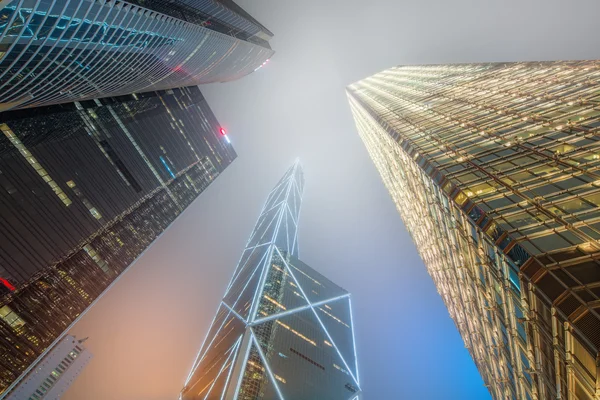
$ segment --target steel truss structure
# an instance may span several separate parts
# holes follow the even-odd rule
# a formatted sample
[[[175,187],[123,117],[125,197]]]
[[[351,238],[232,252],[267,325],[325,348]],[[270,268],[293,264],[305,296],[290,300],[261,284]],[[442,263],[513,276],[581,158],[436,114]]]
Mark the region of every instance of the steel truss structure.
[[[304,184],[302,169],[298,160],[286,173],[270,194],[241,258],[205,340],[189,374],[180,396],[181,400],[202,399],[278,399],[283,400],[317,398],[352,400],[360,397],[358,369],[352,320],[350,294],[297,259],[298,250],[297,227]]]
[[[347,93],[358,131],[392,197],[443,300],[494,399],[552,399],[585,400],[600,399],[600,190],[600,64],[596,61],[548,62],[405,66],[389,69],[349,86]]]

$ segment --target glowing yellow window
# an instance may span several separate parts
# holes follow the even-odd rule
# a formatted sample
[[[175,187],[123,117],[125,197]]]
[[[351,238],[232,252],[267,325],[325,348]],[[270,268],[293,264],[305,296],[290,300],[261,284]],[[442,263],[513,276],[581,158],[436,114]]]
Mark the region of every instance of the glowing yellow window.
[[[473,195],[475,195],[479,196],[495,192],[497,189],[494,187],[486,183],[482,183],[484,184],[477,185],[472,187],[467,190],[467,194],[468,196],[470,191]]]
[[[564,144],[554,148],[555,153],[558,154],[564,154],[569,152],[575,149],[575,147],[571,145],[565,144]]]

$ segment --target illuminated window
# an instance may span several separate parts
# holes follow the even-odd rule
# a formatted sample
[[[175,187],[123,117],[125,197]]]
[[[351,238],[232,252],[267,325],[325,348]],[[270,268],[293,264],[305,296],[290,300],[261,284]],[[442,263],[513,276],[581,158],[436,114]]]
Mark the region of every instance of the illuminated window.
[[[75,182],[72,180],[66,182],[67,186],[73,190],[77,197],[81,199],[82,202],[88,209],[90,213],[93,217],[97,219],[101,219],[103,217],[102,216],[98,210],[84,197],[82,192],[76,186]]]
[[[41,165],[37,160],[26,148],[19,139],[6,124],[0,124],[0,129],[11,142],[13,145],[27,161],[36,171],[41,178],[50,186],[53,191],[65,206],[70,206],[72,202]]]
[[[316,347],[316,343],[314,340],[310,339],[299,332],[295,330],[289,326],[277,320],[277,324],[283,327],[293,333],[297,336]]]
[[[591,355],[579,341],[574,337],[572,337],[572,344],[573,344],[572,348],[573,354],[582,366],[593,376],[596,374],[596,365],[595,357]]]
[[[286,310],[286,307],[281,304],[267,295],[265,293],[264,298],[266,299],[270,302],[277,306],[278,307],[284,310]]]
[[[467,189],[467,196],[472,197],[470,196],[477,195],[477,196],[484,195],[490,193],[496,192],[496,188],[486,183],[482,183],[484,184],[477,185]]]
[[[564,154],[569,152],[575,149],[575,147],[571,145],[563,144],[554,148],[555,153],[558,154]]]
[[[1,319],[14,329],[17,329],[25,325],[25,323],[16,312],[13,311],[8,305],[4,305],[4,306],[0,308],[0,319]]]
[[[315,283],[320,286],[322,286],[322,284],[307,274],[303,271],[299,269],[292,265],[293,268],[305,276],[309,279],[313,281]]]
[[[83,247],[83,248],[90,257],[106,274],[110,273],[110,271],[108,267],[108,263],[99,256],[94,248],[89,244],[88,244]]]
[[[348,375],[348,371],[347,371],[343,368],[334,363],[333,364],[334,368],[335,368],[344,373]]]
[[[456,203],[460,206],[461,206],[467,201],[468,197],[461,191],[462,192],[459,192],[455,199]]]
[[[349,325],[344,322],[332,314],[323,309],[324,308],[319,307],[320,310],[333,319],[338,322],[349,328],[350,328]]]

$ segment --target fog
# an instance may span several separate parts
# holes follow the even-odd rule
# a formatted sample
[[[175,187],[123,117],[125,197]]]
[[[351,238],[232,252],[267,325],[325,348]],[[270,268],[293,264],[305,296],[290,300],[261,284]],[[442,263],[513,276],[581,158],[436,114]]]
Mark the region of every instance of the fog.
[[[267,194],[294,159],[300,156],[305,170],[306,186],[299,228],[300,258],[352,293],[361,385],[367,400],[398,399],[487,399],[488,393],[413,244],[354,127],[344,91],[346,85],[393,65],[406,64],[598,58],[600,4],[596,1],[520,0],[503,1],[437,0],[426,1],[340,0],[258,0],[238,2],[276,35],[271,44],[277,52],[267,66],[239,81],[201,87],[216,115],[228,131],[239,157],[87,315],[72,330],[79,336],[90,336],[87,344],[95,356],[63,399],[141,400],[176,399]]]

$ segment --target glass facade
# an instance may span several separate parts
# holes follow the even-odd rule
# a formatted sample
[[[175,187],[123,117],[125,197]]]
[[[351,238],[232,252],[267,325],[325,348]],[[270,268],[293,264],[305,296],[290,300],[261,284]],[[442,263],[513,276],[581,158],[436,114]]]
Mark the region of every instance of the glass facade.
[[[351,313],[350,294],[302,262],[298,260],[297,225],[304,183],[301,167],[297,161],[287,172],[270,194],[226,292],[217,314],[180,395],[181,400],[218,399],[254,400],[259,399],[301,400],[310,399],[357,399],[360,394],[358,370]]]
[[[0,116],[0,396],[98,297],[204,190],[236,157],[235,151],[219,130],[219,125],[198,88],[192,87],[6,112]]]
[[[600,398],[600,252],[600,174],[600,140],[597,133],[600,126],[600,65],[594,61],[398,66],[348,86],[347,93],[359,134],[390,193],[443,300],[494,399],[560,399],[589,400]]]
[[[234,80],[251,73],[274,54],[267,41],[274,35],[231,1],[207,0],[133,0],[129,2],[118,1],[66,0],[13,0],[0,8],[0,111],[61,103],[202,84]]]

